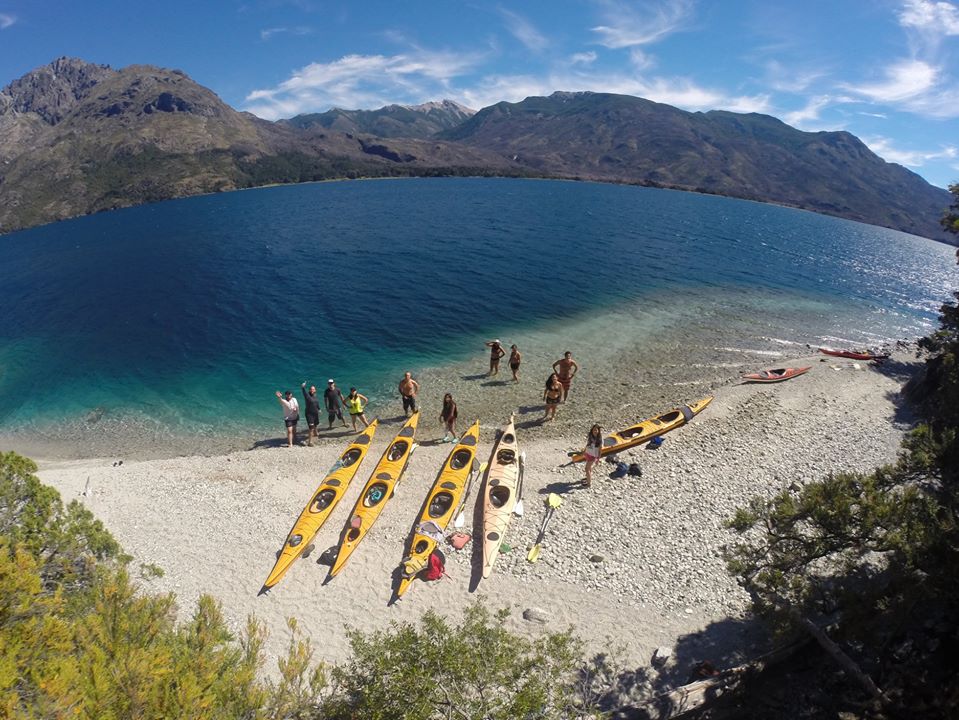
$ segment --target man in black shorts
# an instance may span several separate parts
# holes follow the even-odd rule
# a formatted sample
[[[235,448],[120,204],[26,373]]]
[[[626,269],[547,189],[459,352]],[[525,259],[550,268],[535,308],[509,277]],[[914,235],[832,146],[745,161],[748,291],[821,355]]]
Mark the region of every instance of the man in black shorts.
[[[319,421],[319,400],[316,394],[316,388],[312,384],[307,392],[305,380],[301,385],[302,394],[304,398],[305,414],[308,427],[308,431],[307,446],[313,446],[313,437],[317,437],[317,429]]]
[[[404,414],[410,415],[417,411],[415,397],[419,389],[418,383],[412,379],[410,372],[406,372],[398,387],[403,403]]]
[[[334,418],[339,418],[344,428],[348,427],[343,415],[342,409],[345,404],[345,400],[340,390],[336,387],[333,379],[329,379],[327,388],[324,394],[324,400],[328,415],[328,419],[329,425],[328,430],[332,429],[333,422]]]

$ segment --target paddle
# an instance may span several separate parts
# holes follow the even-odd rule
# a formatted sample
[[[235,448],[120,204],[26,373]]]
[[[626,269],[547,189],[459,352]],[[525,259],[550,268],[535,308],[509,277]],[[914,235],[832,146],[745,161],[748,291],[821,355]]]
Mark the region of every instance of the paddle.
[[[487,470],[488,462],[483,462],[471,475],[466,494],[463,500],[459,511],[454,521],[454,528],[461,529],[465,523],[465,511],[467,503],[471,493],[473,482],[477,476],[481,476]],[[476,468],[477,462],[474,458],[474,469]]]
[[[541,544],[544,538],[548,524],[555,511],[562,503],[562,498],[558,495],[554,493],[550,493],[546,501],[548,508],[535,543],[527,555],[528,562],[535,563],[538,559],[541,548]]]
[[[513,511],[514,515],[521,517],[524,515],[523,492],[525,473],[525,462],[526,454],[524,450],[520,455],[519,462],[519,476],[518,499]]]

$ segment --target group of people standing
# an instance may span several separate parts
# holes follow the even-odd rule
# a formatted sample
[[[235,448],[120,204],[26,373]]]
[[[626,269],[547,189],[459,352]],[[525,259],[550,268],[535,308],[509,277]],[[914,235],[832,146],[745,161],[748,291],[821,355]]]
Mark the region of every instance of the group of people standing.
[[[334,379],[329,379],[323,395],[323,401],[328,419],[328,430],[332,430],[335,419],[339,419],[343,427],[348,427],[343,412],[345,407],[351,418],[353,431],[357,431],[357,421],[362,422],[364,427],[369,425],[364,410],[369,401],[367,397],[358,392],[355,387],[351,387],[348,395],[344,396],[340,389],[336,386]],[[314,438],[318,438],[318,431],[320,420],[320,402],[315,384],[308,387],[305,380],[301,385],[304,402],[304,412],[308,428],[307,445],[312,446]],[[288,390],[283,393],[277,390],[275,394],[283,410],[288,446],[292,448],[299,419],[299,404],[292,391]]]
[[[370,424],[365,415],[365,408],[369,400],[353,386],[345,397],[331,377],[323,394],[323,404],[328,420],[328,430],[332,430],[334,421],[338,419],[344,428],[348,427],[343,413],[344,409],[350,414],[353,430],[357,432],[357,420],[366,427]],[[543,394],[546,409],[543,422],[553,420],[558,405],[566,401],[574,377],[580,368],[567,350],[563,357],[554,363]],[[305,380],[301,385],[306,421],[308,429],[307,445],[311,446],[318,435],[321,413],[320,399],[315,385],[308,386]],[[293,446],[300,417],[300,404],[290,389],[282,393],[277,390],[275,394],[283,410],[288,447]],[[405,416],[418,412],[417,399],[420,386],[407,371],[398,386]],[[451,393],[445,393],[440,417],[445,429],[444,442],[457,440],[456,424],[458,409]],[[500,360],[507,354],[500,340],[496,339],[485,343],[490,349],[490,364],[488,376],[498,375]],[[514,382],[518,382],[522,356],[514,343],[510,346],[509,365]]]

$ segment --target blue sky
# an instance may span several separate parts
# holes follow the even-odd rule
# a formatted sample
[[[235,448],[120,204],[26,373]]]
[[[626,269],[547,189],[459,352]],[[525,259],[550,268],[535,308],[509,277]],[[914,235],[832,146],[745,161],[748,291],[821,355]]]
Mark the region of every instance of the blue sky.
[[[959,181],[959,0],[554,0],[550,2],[338,2],[319,0],[167,1],[163,2],[0,0],[0,86],[64,54],[117,67],[141,63],[181,69],[232,105],[271,120],[338,107],[373,108],[392,103],[413,104],[447,97],[475,109],[503,100],[514,101],[559,90],[595,90],[636,95],[690,110],[722,109],[771,114],[802,130],[847,130],[862,138],[880,157],[905,165],[940,187]]]

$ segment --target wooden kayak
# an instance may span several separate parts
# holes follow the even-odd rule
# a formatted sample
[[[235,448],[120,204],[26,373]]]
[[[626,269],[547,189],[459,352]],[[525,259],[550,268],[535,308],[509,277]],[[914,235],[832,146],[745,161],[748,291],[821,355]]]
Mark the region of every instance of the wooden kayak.
[[[519,454],[513,416],[503,429],[494,446],[486,476],[483,494],[483,578],[488,578],[499,553],[499,549],[508,528],[511,514],[516,502],[516,488],[519,472]]]
[[[395,597],[400,597],[406,592],[416,575],[426,567],[427,560],[437,545],[436,539],[420,531],[421,524],[429,522],[434,524],[440,533],[444,532],[458,510],[469,481],[472,476],[480,428],[478,419],[465,433],[451,451],[428,494],[420,511],[408,548],[401,565],[402,576]]]
[[[663,414],[640,422],[623,430],[611,434],[606,437],[601,452],[601,457],[613,454],[646,442],[656,437],[660,436],[685,424],[707,407],[714,397],[708,396],[697,402],[683,406]],[[583,452],[578,452],[571,455],[571,462],[580,462],[586,459]]]
[[[773,383],[785,381],[803,374],[810,370],[811,366],[799,368],[788,368],[772,369],[743,375],[742,379],[746,382],[769,383]]]
[[[819,347],[821,353],[832,356],[854,359],[864,361],[880,361],[888,358],[890,354],[876,354],[868,352],[862,352],[846,350],[837,350]]]
[[[280,581],[294,561],[302,555],[347,490],[370,446],[378,425],[378,420],[374,419],[361,435],[354,440],[339,458],[325,477],[298,518],[289,534],[272,570],[264,583],[262,592],[272,587]]]
[[[342,532],[335,559],[329,573],[329,578],[335,577],[345,565],[352,553],[367,534],[392,496],[396,485],[400,481],[415,447],[414,438],[420,414],[415,411],[407,421],[384,452],[354,505],[347,522]]]

